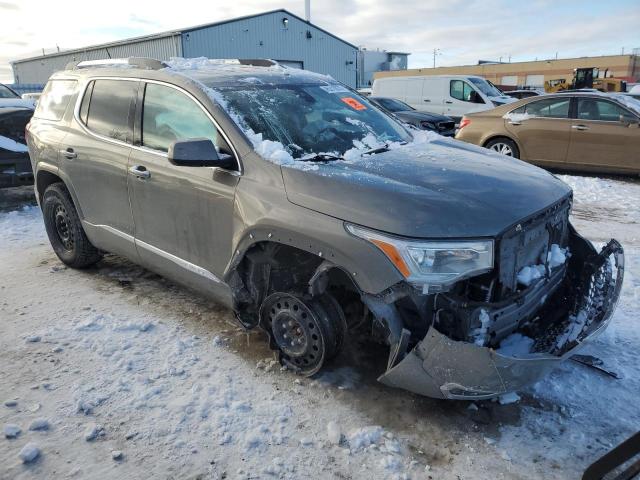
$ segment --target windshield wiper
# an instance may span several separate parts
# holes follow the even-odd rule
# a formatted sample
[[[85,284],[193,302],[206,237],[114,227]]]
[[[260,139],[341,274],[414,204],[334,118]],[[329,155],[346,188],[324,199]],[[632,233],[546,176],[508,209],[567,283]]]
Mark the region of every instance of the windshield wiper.
[[[361,154],[363,155],[367,155],[381,153],[388,151],[389,151],[389,146],[388,144],[384,144],[384,145],[367,151]]]
[[[332,154],[320,153],[312,156],[303,158],[299,158],[298,160],[303,161],[307,161],[311,162],[318,161],[330,161],[343,160],[345,159],[341,156],[334,155]]]

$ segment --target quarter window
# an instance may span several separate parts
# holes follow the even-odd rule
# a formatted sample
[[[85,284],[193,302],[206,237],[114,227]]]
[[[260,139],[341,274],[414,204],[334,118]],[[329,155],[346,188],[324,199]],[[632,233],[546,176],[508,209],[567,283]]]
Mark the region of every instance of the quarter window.
[[[76,80],[50,80],[47,84],[38,102],[37,107],[34,113],[34,117],[49,120],[57,121],[61,119],[65,112],[71,98],[75,93],[77,82]]]
[[[150,83],[146,85],[144,101],[142,124],[142,145],[155,150],[166,152],[173,141],[197,138],[208,138],[217,146],[218,142],[218,137],[216,128],[204,111],[190,98],[178,90],[167,86]]]
[[[535,101],[525,105],[525,112],[521,112],[533,117],[554,118],[569,118],[570,97],[566,98],[554,98]]]
[[[626,110],[611,102],[592,98],[578,98],[578,103],[577,118],[583,120],[595,120],[602,121],[619,122],[622,115],[625,120],[631,121],[636,120]]]
[[[87,127],[94,132],[103,136],[124,142],[131,143],[132,138],[131,129],[133,108],[137,92],[137,82],[121,80],[94,80],[92,89],[87,87],[81,108],[81,120],[85,116]],[[85,115],[84,108],[87,96],[90,96],[88,107]]]
[[[471,102],[471,92],[475,90],[466,82],[462,80],[450,80],[450,96],[461,101]]]

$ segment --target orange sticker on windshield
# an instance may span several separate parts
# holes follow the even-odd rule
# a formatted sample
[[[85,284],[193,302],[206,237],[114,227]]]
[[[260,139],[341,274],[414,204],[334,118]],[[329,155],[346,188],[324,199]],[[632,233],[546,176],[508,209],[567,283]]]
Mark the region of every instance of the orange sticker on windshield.
[[[345,98],[341,98],[341,100],[355,110],[359,111],[368,109],[367,108],[367,107],[358,101],[354,98],[350,97],[343,97]]]

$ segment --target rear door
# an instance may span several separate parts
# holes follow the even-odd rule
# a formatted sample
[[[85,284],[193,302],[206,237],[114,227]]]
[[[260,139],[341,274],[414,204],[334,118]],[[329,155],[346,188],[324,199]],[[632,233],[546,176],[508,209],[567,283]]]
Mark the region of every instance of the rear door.
[[[621,106],[610,100],[592,97],[577,97],[576,117],[572,122],[572,127],[571,139],[567,161],[570,165],[597,168],[610,171],[640,171],[640,129],[635,125],[639,121],[637,116]]]
[[[87,234],[97,247],[132,258],[137,255],[133,241],[134,225],[127,190],[127,166],[133,138],[133,121],[139,81],[134,79],[99,78],[92,80],[87,84],[74,117],[75,127],[70,130],[61,147],[61,167],[68,177],[76,194]]]
[[[505,119],[505,127],[516,140],[519,146],[522,159],[535,162],[557,164],[563,164],[566,159],[571,137],[571,120],[569,116],[571,101],[571,95],[564,95],[560,97],[553,97],[532,101],[513,111]]]
[[[424,110],[423,93],[423,88],[425,81],[421,76],[416,78],[409,78],[405,79],[405,97],[404,101],[412,107],[418,110]]]
[[[415,107],[418,109],[429,113],[440,114],[444,114],[443,89],[443,84],[444,80],[442,78],[426,76],[424,80],[422,95],[421,108]]]
[[[136,145],[131,154],[128,179],[131,204],[135,221],[136,244],[142,261],[153,269],[199,289],[210,291],[222,286],[219,281],[232,254],[232,227],[235,190],[240,174],[237,156],[209,113],[196,99],[180,88],[163,83],[149,82],[140,91],[141,106],[136,123]],[[221,154],[229,154],[236,157],[237,170],[224,170],[219,168],[175,166],[167,158],[168,147],[173,141],[204,137],[211,139]]]

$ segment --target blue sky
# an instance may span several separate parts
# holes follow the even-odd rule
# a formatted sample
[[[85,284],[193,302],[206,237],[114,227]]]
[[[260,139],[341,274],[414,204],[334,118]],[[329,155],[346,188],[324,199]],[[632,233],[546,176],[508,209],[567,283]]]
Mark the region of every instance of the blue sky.
[[[312,22],[353,43],[372,49],[378,48],[411,52],[409,67],[431,66],[433,61],[431,51],[437,47],[442,53],[436,57],[437,65],[475,64],[479,59],[521,61],[543,58],[584,56],[614,54],[640,47],[640,0],[619,0],[615,2],[531,0],[519,3],[495,0],[455,0],[439,1],[417,0],[376,1],[368,0],[312,0]],[[10,60],[56,50],[56,45],[62,49],[72,48],[220,20],[283,7],[300,16],[304,16],[304,1],[241,0],[237,2],[182,0],[173,9],[169,3],[155,0],[111,0],[107,3],[82,0],[51,1],[35,0],[0,0],[0,82],[12,82]]]

